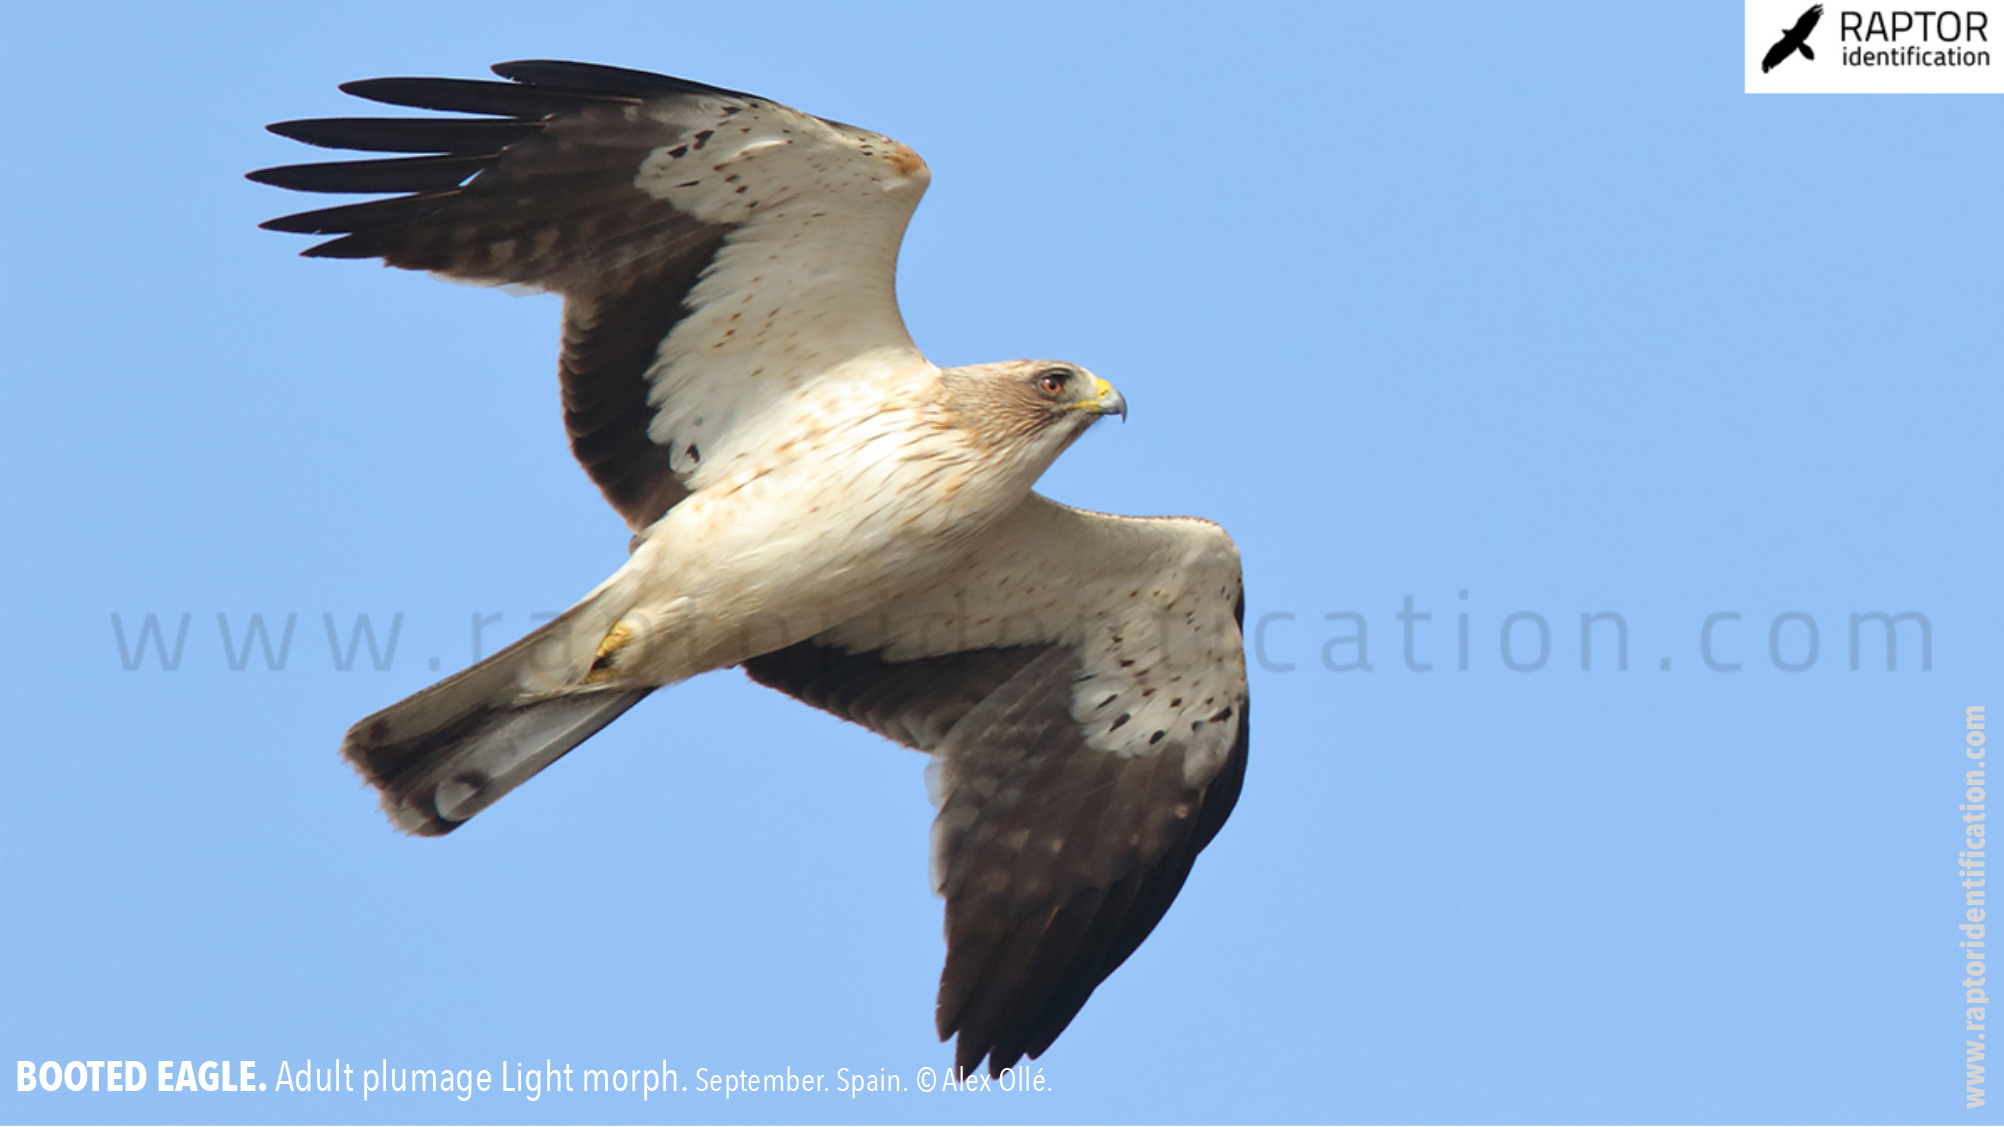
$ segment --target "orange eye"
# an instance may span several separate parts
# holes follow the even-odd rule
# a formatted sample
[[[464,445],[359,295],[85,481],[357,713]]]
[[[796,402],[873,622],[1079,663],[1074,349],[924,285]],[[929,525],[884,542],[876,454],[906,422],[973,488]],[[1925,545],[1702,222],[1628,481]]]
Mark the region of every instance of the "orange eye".
[[[1063,391],[1067,382],[1067,374],[1059,371],[1050,371],[1042,375],[1038,381],[1040,389],[1046,394],[1055,396]]]

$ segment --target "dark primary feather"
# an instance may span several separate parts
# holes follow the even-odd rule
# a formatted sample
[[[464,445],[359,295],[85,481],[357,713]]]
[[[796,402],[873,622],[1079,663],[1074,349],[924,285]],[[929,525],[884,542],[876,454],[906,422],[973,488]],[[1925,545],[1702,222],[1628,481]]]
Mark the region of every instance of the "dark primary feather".
[[[654,443],[647,430],[656,412],[646,377],[661,342],[686,314],[686,298],[732,228],[699,222],[633,187],[634,176],[648,153],[680,142],[686,129],[657,115],[634,117],[627,112],[640,101],[704,96],[755,99],[704,84],[615,67],[536,60],[497,65],[506,82],[421,78],[382,78],[346,83],[344,92],[388,105],[483,117],[331,118],[284,122],[269,128],[282,136],[324,148],[421,155],[285,166],[250,173],[252,180],[296,190],[324,193],[397,193],[390,198],[318,209],[268,221],[268,230],[335,236],[306,250],[311,257],[380,258],[390,265],[485,283],[529,285],[562,293],[567,300],[560,376],[568,431],[580,463],[632,529],[643,530],[686,495],[668,450]]]
[[[320,148],[381,152],[478,154],[496,158],[505,146],[541,132],[539,121],[462,120],[415,118],[325,118],[280,122],[267,127],[271,133]]]
[[[457,192],[442,191],[433,193],[415,194],[294,214],[268,221],[262,225],[264,229],[283,232],[321,235],[365,232],[412,224],[435,212],[456,198]]]
[[[596,94],[604,96],[643,99],[672,95],[708,95],[757,100],[756,96],[729,89],[646,71],[606,65],[553,60],[518,60],[494,65],[490,69],[500,77],[533,86]]]
[[[439,155],[276,167],[249,173],[248,178],[263,184],[300,191],[328,193],[414,193],[435,192],[457,187],[489,164],[488,157]]]
[[[541,118],[602,102],[614,95],[482,80],[394,77],[351,81],[337,87],[343,92],[376,103],[443,112],[482,114],[516,118]]]
[[[1157,754],[1123,759],[1090,747],[1069,711],[1078,658],[1063,646],[1037,645],[970,651],[903,662],[887,662],[875,653],[852,654],[807,642],[753,660],[745,665],[753,679],[909,746],[943,755],[960,780],[939,815],[946,828],[944,886],[948,955],[941,982],[936,1024],[943,1039],[957,1033],[956,1064],[970,1070],[986,1058],[991,1075],[1047,1049],[1106,978],[1150,935],[1181,888],[1197,853],[1209,844],[1237,801],[1247,756],[1248,720],[1241,710],[1233,749],[1218,776],[1200,788],[1185,787],[1180,746],[1170,742]]]

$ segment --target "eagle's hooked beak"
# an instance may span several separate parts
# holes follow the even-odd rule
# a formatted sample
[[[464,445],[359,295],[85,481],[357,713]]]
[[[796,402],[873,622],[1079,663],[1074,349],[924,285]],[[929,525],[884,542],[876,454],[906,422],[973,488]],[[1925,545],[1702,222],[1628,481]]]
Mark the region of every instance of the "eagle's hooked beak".
[[[1127,415],[1127,407],[1124,397],[1116,388],[1103,378],[1095,377],[1097,398],[1088,405],[1100,416],[1119,415],[1124,423]]]

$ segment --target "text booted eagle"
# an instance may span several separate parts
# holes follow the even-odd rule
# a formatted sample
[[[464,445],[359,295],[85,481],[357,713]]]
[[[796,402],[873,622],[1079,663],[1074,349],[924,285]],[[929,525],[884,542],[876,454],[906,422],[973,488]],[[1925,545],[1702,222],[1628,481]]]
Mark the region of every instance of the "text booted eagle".
[[[358,723],[341,747],[402,830],[448,833],[665,684],[739,664],[756,680],[931,756],[933,885],[946,901],[947,955],[936,1012],[941,1038],[958,1033],[957,1063],[997,1071],[1049,1047],[1095,989],[1150,933],[1237,801],[1249,746],[1240,567],[1232,542],[1214,523],[1190,518],[1123,518],[1071,509],[1030,492],[1039,475],[1098,418],[1126,411],[1115,388],[1074,364],[1025,360],[938,369],[913,346],[896,305],[893,274],[903,231],[930,178],[925,162],[899,142],[740,93],[639,71],[540,60],[494,67],[507,82],[387,78],[341,87],[372,102],[478,116],[337,119],[283,122],[272,131],[315,146],[405,155],[260,170],[253,180],[308,192],[391,193],[391,197],[271,220],[271,230],[338,236],[305,252],[561,293],[565,300],[560,376],[566,425],[576,457],[635,534],[630,560],[562,616],[496,655]]]

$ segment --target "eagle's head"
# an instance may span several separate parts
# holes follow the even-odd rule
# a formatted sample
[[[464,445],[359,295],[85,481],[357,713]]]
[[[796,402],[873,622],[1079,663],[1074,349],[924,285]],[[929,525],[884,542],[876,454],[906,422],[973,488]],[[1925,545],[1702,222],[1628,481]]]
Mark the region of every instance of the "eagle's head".
[[[956,423],[972,432],[981,445],[1038,463],[1040,472],[1093,423],[1106,415],[1126,416],[1125,397],[1107,381],[1072,363],[1046,360],[1019,360],[946,369],[943,373],[947,400]]]

